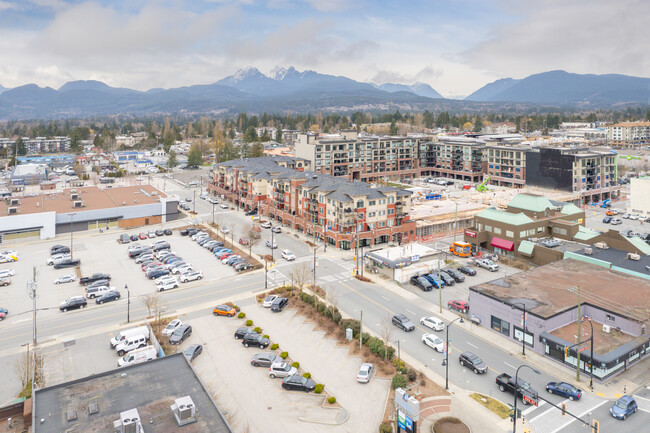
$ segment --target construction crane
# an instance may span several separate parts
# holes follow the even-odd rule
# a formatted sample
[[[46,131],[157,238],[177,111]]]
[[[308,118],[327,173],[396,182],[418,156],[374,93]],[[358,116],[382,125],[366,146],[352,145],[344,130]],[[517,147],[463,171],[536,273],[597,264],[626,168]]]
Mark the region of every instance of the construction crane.
[[[476,191],[480,192],[484,192],[488,190],[487,189],[486,185],[491,179],[491,177],[489,176],[487,177],[486,177],[482,183],[476,186]]]

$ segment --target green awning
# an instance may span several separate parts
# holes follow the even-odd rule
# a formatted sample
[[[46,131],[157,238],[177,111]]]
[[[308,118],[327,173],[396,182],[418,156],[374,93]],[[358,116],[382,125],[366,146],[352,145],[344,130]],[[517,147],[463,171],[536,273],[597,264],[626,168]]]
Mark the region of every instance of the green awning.
[[[534,243],[526,240],[522,240],[524,241],[521,241],[517,249],[518,253],[523,254],[529,256],[533,256],[533,252],[535,245]]]

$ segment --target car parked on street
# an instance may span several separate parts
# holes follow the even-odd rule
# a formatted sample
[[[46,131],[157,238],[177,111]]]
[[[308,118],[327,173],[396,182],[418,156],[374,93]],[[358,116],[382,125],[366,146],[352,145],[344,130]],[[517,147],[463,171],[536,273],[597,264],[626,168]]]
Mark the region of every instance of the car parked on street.
[[[262,223],[261,222],[260,226],[265,229],[270,229],[272,226],[271,222],[266,221]]]
[[[252,356],[250,362],[252,366],[257,367],[269,367],[278,360],[282,359],[280,356],[272,353],[262,352],[264,353],[258,353]]]
[[[409,318],[399,312],[392,317],[392,324],[403,330],[407,332],[413,331],[415,329],[415,325]]]
[[[469,305],[466,301],[458,300],[451,300],[447,302],[448,309],[452,309],[460,312],[465,313],[469,310]]]
[[[270,340],[256,333],[248,333],[242,340],[242,345],[245,347],[255,346],[264,349],[269,346]]]
[[[100,296],[95,298],[95,302],[98,304],[103,304],[103,303],[112,301],[119,300],[121,296],[118,290],[110,290],[109,291],[105,293]]]
[[[73,309],[86,308],[87,302],[85,298],[81,296],[75,296],[70,298],[69,298],[62,302],[59,307],[61,312],[65,312]]]
[[[488,368],[487,364],[479,357],[473,353],[468,351],[464,351],[459,356],[459,362],[462,366],[466,366],[477,374],[487,373]]]
[[[546,389],[548,393],[558,395],[573,401],[574,400],[579,400],[582,395],[582,391],[576,387],[568,383],[564,382],[550,382],[546,385]]]
[[[63,284],[73,282],[77,279],[76,278],[74,275],[68,274],[70,275],[65,275],[57,278],[54,282],[56,284]]]
[[[429,317],[424,317],[420,319],[420,324],[421,324],[435,331],[440,331],[444,330],[445,324],[444,326],[444,322],[440,319],[434,316],[427,316]]]
[[[369,363],[362,363],[356,377],[357,382],[362,383],[368,383],[373,373],[374,368],[373,364]]]
[[[8,310],[6,308],[0,307],[0,321],[5,319],[6,318],[8,314]]]
[[[314,390],[316,384],[314,380],[306,378],[300,375],[296,374],[297,375],[288,376],[283,379],[282,386],[284,389],[291,390],[296,390],[301,391],[310,392]]]
[[[281,231],[282,231],[280,226],[276,226],[272,228],[271,231],[276,234],[281,233]]]
[[[274,362],[269,368],[269,376],[273,379],[277,377],[282,378],[292,375],[297,374],[298,372],[297,368],[293,367],[287,362]]]
[[[248,238],[244,237],[242,237],[238,239],[239,244],[240,244],[244,246],[248,246],[250,242]]]
[[[169,339],[169,343],[173,345],[181,344],[184,340],[190,336],[192,332],[192,327],[188,324],[183,324],[176,329],[172,334]]]

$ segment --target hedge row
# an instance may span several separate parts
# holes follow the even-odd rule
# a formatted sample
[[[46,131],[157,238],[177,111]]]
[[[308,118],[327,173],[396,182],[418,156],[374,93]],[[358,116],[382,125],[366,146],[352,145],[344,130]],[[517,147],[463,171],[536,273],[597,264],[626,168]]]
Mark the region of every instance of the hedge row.
[[[300,293],[300,298],[305,302],[311,305],[320,313],[326,317],[334,321],[334,323],[338,324],[342,321],[342,316],[340,312],[337,307],[333,306],[329,306],[323,302],[322,302],[316,297],[308,294],[304,292]]]

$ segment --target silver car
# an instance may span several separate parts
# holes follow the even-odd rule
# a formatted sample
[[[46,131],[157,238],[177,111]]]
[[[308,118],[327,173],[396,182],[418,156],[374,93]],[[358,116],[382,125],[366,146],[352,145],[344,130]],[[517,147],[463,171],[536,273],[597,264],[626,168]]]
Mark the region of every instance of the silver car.
[[[357,382],[364,383],[368,383],[372,375],[374,368],[373,364],[369,363],[362,363],[356,378]]]
[[[56,279],[54,283],[57,284],[62,284],[67,283],[74,282],[76,278],[75,277],[74,275],[65,275]]]
[[[297,369],[286,362],[276,362],[278,363],[273,363],[269,369],[269,376],[272,378],[282,378],[296,374],[297,374]]]

